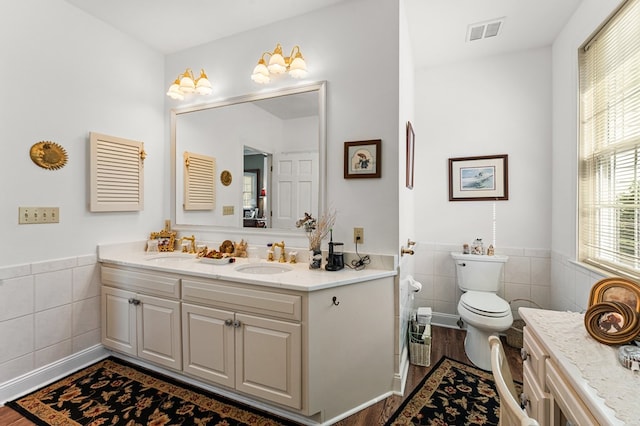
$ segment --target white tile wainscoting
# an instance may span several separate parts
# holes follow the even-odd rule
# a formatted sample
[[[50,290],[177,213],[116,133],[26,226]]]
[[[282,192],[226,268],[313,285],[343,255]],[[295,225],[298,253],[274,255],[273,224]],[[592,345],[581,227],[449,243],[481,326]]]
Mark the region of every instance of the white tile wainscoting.
[[[602,277],[569,260],[558,255],[552,255],[550,250],[522,248],[498,248],[496,253],[509,256],[503,272],[503,280],[498,294],[507,301],[518,299],[531,300],[541,307],[551,309],[579,311],[586,309],[586,303],[591,286]],[[433,323],[457,328],[457,305],[461,292],[456,284],[455,265],[450,253],[456,251],[461,251],[461,245],[425,243],[418,242],[415,252],[415,279],[422,283],[422,290],[414,295],[413,307],[428,306],[434,310]],[[529,302],[518,301],[510,304],[517,319],[517,309],[521,306],[536,307]]]
[[[15,379],[74,356],[100,345],[100,281],[97,256],[89,255],[28,264],[0,267],[0,350],[0,389]]]

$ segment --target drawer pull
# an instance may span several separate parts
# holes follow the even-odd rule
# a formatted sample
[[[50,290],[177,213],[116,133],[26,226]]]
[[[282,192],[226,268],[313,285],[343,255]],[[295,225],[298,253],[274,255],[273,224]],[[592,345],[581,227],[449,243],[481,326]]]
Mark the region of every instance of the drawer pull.
[[[525,348],[521,348],[520,354],[523,361],[523,362],[530,358],[530,355]]]
[[[526,410],[530,405],[530,400],[528,396],[523,392],[520,395],[520,405],[523,410]]]

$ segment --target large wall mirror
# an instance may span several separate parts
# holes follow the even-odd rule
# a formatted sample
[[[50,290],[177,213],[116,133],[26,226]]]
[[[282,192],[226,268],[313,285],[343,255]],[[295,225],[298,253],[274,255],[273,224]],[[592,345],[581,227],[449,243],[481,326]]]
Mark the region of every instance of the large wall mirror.
[[[242,231],[269,232],[294,231],[296,221],[309,211],[315,218],[324,207],[326,196],[326,82],[234,98],[214,103],[171,111],[172,201],[172,221],[175,226],[193,227],[214,230],[235,228]],[[206,160],[195,162],[193,158]]]

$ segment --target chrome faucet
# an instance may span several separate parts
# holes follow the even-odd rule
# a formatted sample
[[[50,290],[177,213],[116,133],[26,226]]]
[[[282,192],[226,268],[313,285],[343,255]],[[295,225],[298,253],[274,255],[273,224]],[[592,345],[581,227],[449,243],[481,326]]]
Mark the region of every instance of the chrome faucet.
[[[286,263],[285,246],[284,240],[279,243],[273,243],[272,245],[275,249],[275,247],[279,247],[281,250],[279,261],[281,263]]]

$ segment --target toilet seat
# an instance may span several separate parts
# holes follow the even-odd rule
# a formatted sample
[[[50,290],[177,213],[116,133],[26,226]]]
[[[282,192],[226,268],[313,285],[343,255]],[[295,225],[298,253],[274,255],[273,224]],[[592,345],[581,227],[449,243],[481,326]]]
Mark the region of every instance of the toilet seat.
[[[505,300],[493,293],[489,293],[473,291],[469,291],[461,295],[460,304],[469,311],[481,316],[488,317],[499,318],[504,317],[510,314],[510,306]]]

